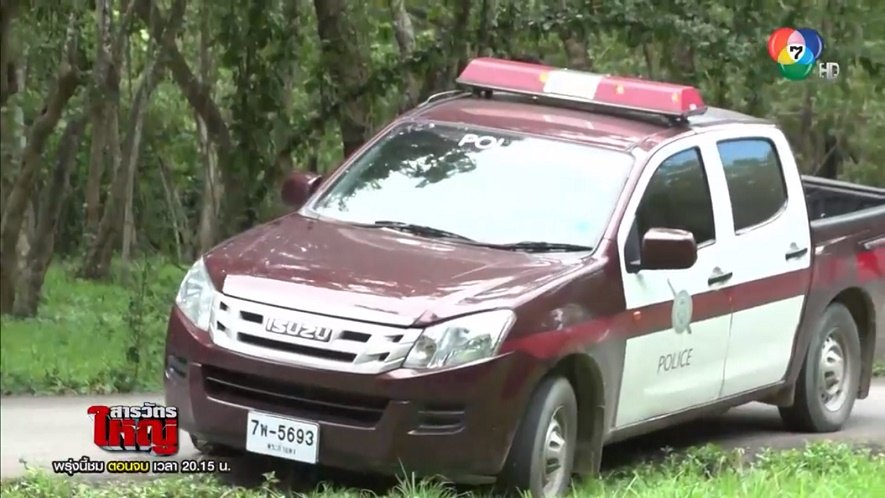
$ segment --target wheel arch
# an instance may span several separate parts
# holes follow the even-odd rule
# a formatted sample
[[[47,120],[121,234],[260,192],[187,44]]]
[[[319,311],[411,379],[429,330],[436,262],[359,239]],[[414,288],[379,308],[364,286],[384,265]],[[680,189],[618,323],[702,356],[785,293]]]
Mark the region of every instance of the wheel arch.
[[[870,387],[876,344],[876,323],[875,308],[871,296],[863,289],[859,287],[851,287],[840,292],[828,303],[827,307],[837,303],[846,307],[851,315],[857,327],[861,349],[861,373],[858,388],[858,398],[863,399],[867,397]]]
[[[602,453],[605,416],[605,395],[603,375],[599,365],[587,354],[576,353],[561,358],[551,370],[550,374],[561,376],[568,380],[574,390],[578,406],[578,423],[574,470],[578,474],[597,474],[600,468]]]

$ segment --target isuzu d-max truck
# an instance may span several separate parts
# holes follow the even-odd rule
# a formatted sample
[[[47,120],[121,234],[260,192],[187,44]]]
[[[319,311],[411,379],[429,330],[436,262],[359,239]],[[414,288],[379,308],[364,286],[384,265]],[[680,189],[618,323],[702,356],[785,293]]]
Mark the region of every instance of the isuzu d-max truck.
[[[180,423],[203,451],[223,448],[360,471],[443,475],[457,482],[494,481],[541,498],[562,495],[572,475],[596,473],[606,444],[752,401],[778,405],[786,428],[814,432],[839,431],[856,401],[868,395],[876,333],[885,311],[885,190],[801,176],[785,135],[773,123],[706,105],[694,87],[577,72],[483,57],[470,62],[458,79],[467,91],[442,94],[398,118],[324,178],[295,171],[281,190],[292,212],[225,241],[201,257],[184,277],[168,325],[165,390],[167,403],[179,407]]]

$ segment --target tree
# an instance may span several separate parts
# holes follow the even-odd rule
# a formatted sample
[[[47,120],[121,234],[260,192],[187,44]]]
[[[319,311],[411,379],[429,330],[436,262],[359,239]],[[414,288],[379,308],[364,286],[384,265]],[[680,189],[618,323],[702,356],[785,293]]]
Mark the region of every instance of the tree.
[[[344,0],[313,0],[317,18],[317,30],[322,46],[322,63],[327,67],[333,83],[332,87],[336,89],[339,96],[343,94],[354,94],[354,90],[365,84],[368,78],[368,56],[365,52],[365,47],[359,38],[356,25],[348,15],[347,4]],[[336,117],[339,125],[344,156],[349,156],[366,141],[371,130],[369,95],[363,94],[352,98],[340,107]]]
[[[15,287],[18,264],[18,254],[16,248],[25,213],[37,173],[41,165],[41,156],[47,140],[54,130],[61,117],[66,105],[82,83],[78,45],[78,12],[70,13],[68,24],[66,39],[55,82],[46,99],[44,107],[40,115],[29,128],[27,144],[23,152],[21,168],[7,200],[0,230],[0,313],[7,313],[11,311],[15,298]]]
[[[85,190],[85,226],[87,243],[91,243],[98,225],[100,216],[102,179],[108,164],[111,164],[111,173],[115,175],[120,163],[118,112],[120,103],[120,82],[123,65],[123,53],[126,47],[135,4],[138,0],[130,0],[124,3],[126,8],[120,17],[119,24],[115,30],[112,24],[112,0],[96,0],[95,5],[96,30],[97,36],[95,58],[93,69],[93,80],[90,89],[89,107],[92,126],[89,169]]]
[[[80,114],[68,120],[58,145],[55,156],[55,165],[47,185],[40,194],[40,206],[37,216],[38,223],[28,255],[26,269],[19,282],[13,308],[14,314],[18,316],[34,316],[37,311],[45,275],[52,259],[57,227],[63,204],[69,192],[69,177],[76,160],[76,151],[80,144],[87,120],[85,115]]]
[[[109,272],[114,243],[125,227],[124,223],[127,211],[131,209],[132,186],[137,168],[140,152],[145,112],[162,71],[162,63],[158,62],[164,42],[155,42],[151,56],[142,72],[127,121],[128,125],[122,150],[121,165],[116,169],[109,196],[104,207],[104,213],[99,224],[95,238],[90,245],[81,270],[81,276],[94,279],[107,277]],[[175,0],[168,18],[164,21],[155,17],[149,21],[158,27],[152,30],[160,35],[158,39],[173,43],[182,22],[185,10],[185,0]]]
[[[15,76],[16,68],[14,61],[11,57],[12,53],[10,41],[13,21],[18,12],[18,0],[3,0],[0,4],[0,106],[5,105],[9,96],[18,91],[17,80]]]

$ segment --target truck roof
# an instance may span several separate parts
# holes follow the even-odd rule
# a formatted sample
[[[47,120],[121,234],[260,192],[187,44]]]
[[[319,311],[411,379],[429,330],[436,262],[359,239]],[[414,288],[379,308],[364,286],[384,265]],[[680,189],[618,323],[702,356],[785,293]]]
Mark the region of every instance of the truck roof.
[[[770,121],[727,109],[708,107],[703,114],[691,116],[684,122],[672,122],[660,117],[627,112],[614,112],[573,103],[549,102],[533,97],[513,94],[497,93],[491,97],[476,96],[468,93],[442,99],[422,105],[409,115],[412,119],[483,127],[519,133],[567,140],[629,152],[635,148],[650,150],[662,142],[703,127],[732,124],[772,124]]]

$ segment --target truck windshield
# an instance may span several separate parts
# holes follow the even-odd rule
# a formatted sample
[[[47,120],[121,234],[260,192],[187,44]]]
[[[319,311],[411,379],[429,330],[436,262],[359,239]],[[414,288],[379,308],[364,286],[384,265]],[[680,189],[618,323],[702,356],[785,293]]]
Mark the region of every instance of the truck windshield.
[[[625,153],[562,141],[438,124],[412,124],[395,129],[363,154],[314,202],[310,210],[321,216],[352,223],[379,226],[412,225],[424,228],[425,234],[444,233],[480,244],[497,245],[535,243],[535,247],[551,244],[589,248],[597,245],[632,166],[633,158]]]

